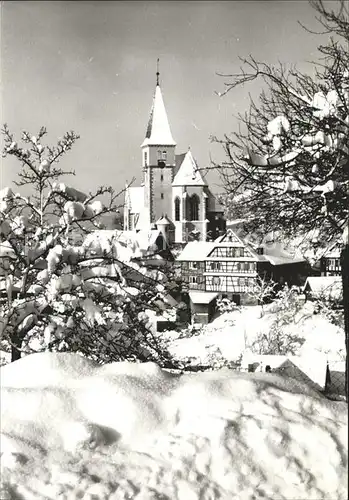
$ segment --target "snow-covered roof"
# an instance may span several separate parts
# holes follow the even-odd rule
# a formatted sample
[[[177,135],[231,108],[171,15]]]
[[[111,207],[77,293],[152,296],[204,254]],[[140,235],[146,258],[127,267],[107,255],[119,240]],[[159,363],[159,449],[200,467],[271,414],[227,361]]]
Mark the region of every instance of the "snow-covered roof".
[[[191,300],[194,304],[208,304],[212,302],[218,295],[218,293],[216,292],[193,291],[189,291],[189,296]]]
[[[177,258],[176,261],[204,261],[207,257],[210,252],[215,246],[214,242],[195,241],[187,243],[183,250]]]
[[[123,231],[119,230],[96,230],[87,235],[83,243],[83,247],[96,248],[100,248],[108,250],[110,246],[116,244],[128,250],[125,256],[128,260],[133,257],[136,258],[150,254],[152,255],[163,248],[158,248],[157,242],[160,237],[162,242],[164,240],[162,234],[159,230]]]
[[[265,371],[266,366],[270,366],[272,372],[294,377],[298,380],[318,389],[324,389],[326,380],[327,359],[326,356],[320,353],[316,354],[312,353],[312,357],[310,360],[308,357],[289,355],[259,355],[249,352],[243,356],[241,364],[244,369],[248,369],[248,365],[254,365],[254,371]]]
[[[127,187],[126,192],[125,200],[126,208],[133,214],[140,214],[144,207],[144,186],[138,187]]]
[[[342,245],[340,241],[339,243],[338,241],[329,246],[329,247],[323,255],[323,257],[328,258],[340,258]]]
[[[215,248],[224,248],[228,247],[245,248],[257,262],[269,262],[275,266],[305,262],[305,258],[298,256],[294,256],[290,254],[279,245],[267,246],[264,249],[264,254],[260,255],[256,253],[256,249],[250,245],[243,242],[231,228],[224,235],[220,236],[213,242],[191,242],[186,245],[182,252],[178,257],[177,260],[182,261],[203,261],[210,258],[209,256]],[[231,258],[224,258],[224,260],[228,260]],[[236,259],[233,256],[231,260]]]
[[[263,255],[257,255],[259,262],[268,262],[274,266],[290,264],[301,263],[306,261],[306,259],[298,253],[296,251],[293,255],[285,249],[281,244],[276,241],[272,241],[270,244],[258,245],[251,245],[256,252],[257,247],[263,249]]]
[[[173,186],[207,186],[207,184],[204,180],[199,170],[196,162],[190,150],[186,154],[172,183]]]
[[[163,216],[156,221],[157,226],[158,224],[167,225],[172,225],[172,223],[167,216]]]
[[[215,242],[220,243],[224,243],[224,246],[230,246],[239,247],[246,246],[243,242],[232,229],[228,229],[224,235],[218,236],[215,240]]]
[[[146,133],[146,136],[141,146],[142,147],[150,145],[160,145],[175,146],[176,144],[172,136],[164,103],[160,86],[157,84],[156,88]]]
[[[322,276],[320,277],[308,277],[303,288],[304,291],[312,292],[311,293],[313,297],[323,296],[335,299],[340,299],[342,296],[342,280],[340,276]]]

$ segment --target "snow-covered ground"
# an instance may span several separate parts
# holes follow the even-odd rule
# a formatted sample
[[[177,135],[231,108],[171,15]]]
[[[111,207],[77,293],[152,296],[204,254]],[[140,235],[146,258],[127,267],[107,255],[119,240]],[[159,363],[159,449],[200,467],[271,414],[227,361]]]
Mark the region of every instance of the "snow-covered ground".
[[[347,500],[347,404],[328,401],[304,385],[272,374],[239,373],[227,370],[178,376],[164,371],[153,364],[113,363],[102,367],[75,354],[33,354],[1,369],[2,488],[0,494],[2,500],[60,499],[111,500],[257,500],[267,499],[294,500]]]
[[[212,322],[201,329],[193,336],[187,338],[182,336],[181,332],[166,332],[166,336],[170,339],[169,350],[179,360],[190,360],[193,365],[197,364],[204,365],[210,362],[213,356],[219,354],[228,361],[236,361],[248,349],[259,334],[268,333],[272,324],[277,317],[271,306],[264,306],[263,314],[260,306],[253,306],[243,307],[232,312],[224,313]],[[304,343],[297,354],[303,357],[307,357],[311,360],[314,354],[321,353],[331,362],[336,362],[345,360],[344,337],[343,329],[334,325],[324,316],[320,314],[314,314],[314,305],[307,302],[297,314],[292,323],[281,327],[285,333],[296,335],[305,339]]]

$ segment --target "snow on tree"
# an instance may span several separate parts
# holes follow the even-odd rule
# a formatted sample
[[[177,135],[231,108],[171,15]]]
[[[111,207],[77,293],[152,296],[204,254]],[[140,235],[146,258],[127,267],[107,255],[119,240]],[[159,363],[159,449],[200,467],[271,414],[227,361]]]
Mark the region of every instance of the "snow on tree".
[[[16,143],[6,124],[2,130],[5,140],[4,156],[14,155],[22,165],[17,185],[20,189],[28,185],[32,191],[28,197],[7,187],[0,191],[0,222],[1,348],[11,347],[13,361],[25,353],[45,350],[76,351],[99,361],[126,359],[154,359],[161,363],[167,356],[148,330],[143,312],[149,301],[162,292],[166,276],[161,270],[145,267],[143,260],[145,251],[122,240],[118,231],[107,232],[107,237],[99,238],[100,217],[107,212],[115,213],[118,207],[116,203],[120,193],[116,193],[109,187],[99,187],[95,193],[84,193],[65,183],[62,178],[73,172],[65,172],[56,164],[72,147],[79,137],[73,132],[68,132],[54,148],[44,144],[46,131],[43,127],[35,137],[24,131],[22,137],[23,147]]]
[[[325,7],[321,0],[311,2],[328,37],[326,44],[318,47],[320,59],[314,63],[314,72],[310,75],[299,72],[295,67],[287,68],[282,64],[276,67],[257,61],[252,57],[244,59],[240,74],[222,75],[229,78],[222,96],[235,88],[256,80],[262,80],[267,87],[260,94],[258,103],[252,100],[249,112],[240,117],[241,127],[239,131],[218,141],[222,144],[227,156],[227,162],[219,166],[226,190],[223,202],[228,212],[236,218],[243,218],[246,231],[263,235],[272,230],[279,231],[279,237],[291,240],[301,250],[307,251],[309,258],[309,247],[324,251],[332,241],[337,241],[343,236],[345,245],[342,256],[344,303],[348,309],[349,301],[349,252],[348,235],[349,213],[349,33],[348,5],[343,1]],[[346,308],[346,348],[348,342],[349,314]],[[313,253],[313,260],[319,257],[319,252]]]

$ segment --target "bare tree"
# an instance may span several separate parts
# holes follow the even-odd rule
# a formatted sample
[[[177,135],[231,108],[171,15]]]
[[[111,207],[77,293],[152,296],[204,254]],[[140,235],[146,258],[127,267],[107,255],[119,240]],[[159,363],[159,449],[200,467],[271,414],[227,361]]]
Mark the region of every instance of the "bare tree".
[[[330,241],[337,240],[344,234],[345,243],[342,255],[342,268],[345,311],[346,350],[348,346],[349,262],[348,230],[349,208],[349,33],[348,6],[345,1],[337,2],[328,7],[320,0],[313,0],[312,4],[324,32],[329,35],[327,43],[319,46],[319,60],[314,63],[314,72],[310,75],[299,72],[296,67],[287,67],[280,63],[278,67],[269,65],[252,57],[243,60],[240,74],[221,75],[228,78],[223,95],[252,81],[259,80],[265,84],[257,102],[252,100],[249,112],[239,117],[241,126],[239,132],[215,140],[222,144],[228,161],[219,166],[226,190],[224,201],[227,211],[245,219],[245,229],[266,234],[270,230],[279,230],[280,237],[294,239],[299,247],[310,244],[325,249]]]

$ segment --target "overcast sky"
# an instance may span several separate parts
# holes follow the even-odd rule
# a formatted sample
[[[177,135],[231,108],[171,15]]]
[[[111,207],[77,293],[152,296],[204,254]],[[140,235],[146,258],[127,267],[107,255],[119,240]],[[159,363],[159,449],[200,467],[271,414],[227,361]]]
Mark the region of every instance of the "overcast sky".
[[[224,90],[224,80],[216,73],[235,73],[239,66],[239,56],[246,57],[251,53],[255,58],[271,63],[284,62],[297,63],[301,70],[311,70],[308,61],[316,57],[316,47],[323,38],[305,32],[296,21],[300,20],[310,28],[318,28],[314,11],[306,1],[218,1],[14,1],[1,2],[1,57],[2,99],[1,118],[17,136],[24,128],[34,135],[43,124],[48,128],[47,142],[53,143],[68,130],[73,130],[82,137],[62,163],[62,167],[75,169],[76,177],[72,184],[87,191],[105,183],[119,190],[134,176],[141,182],[141,144],[144,138],[156,81],[156,59],[160,57],[160,81],[173,136],[177,143],[177,154],[186,151],[189,145],[201,168],[209,166],[210,154],[216,162],[223,159],[221,148],[210,143],[210,135],[221,136],[237,128],[236,114],[248,109],[248,92],[256,93],[259,87],[255,85],[236,90],[219,99],[215,93]],[[10,184],[18,170],[13,158],[7,157],[1,164],[1,187]],[[219,184],[219,177],[212,174],[207,177],[213,184]],[[213,186],[214,192],[219,192],[219,186]]]

